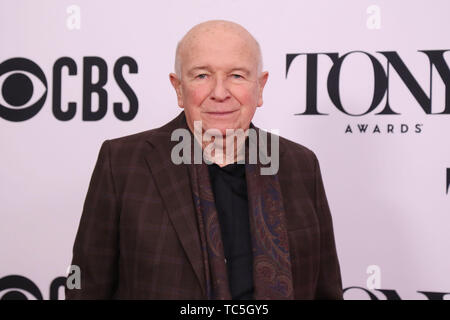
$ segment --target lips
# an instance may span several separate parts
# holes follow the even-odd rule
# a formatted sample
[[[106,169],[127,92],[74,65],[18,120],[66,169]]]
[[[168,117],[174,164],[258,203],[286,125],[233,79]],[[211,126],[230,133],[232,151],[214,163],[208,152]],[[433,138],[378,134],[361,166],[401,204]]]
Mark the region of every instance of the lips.
[[[214,111],[206,112],[208,115],[221,116],[229,115],[239,110],[233,110],[231,111]]]
[[[208,114],[215,115],[227,115],[232,113],[235,111],[231,111],[229,112],[208,112]]]

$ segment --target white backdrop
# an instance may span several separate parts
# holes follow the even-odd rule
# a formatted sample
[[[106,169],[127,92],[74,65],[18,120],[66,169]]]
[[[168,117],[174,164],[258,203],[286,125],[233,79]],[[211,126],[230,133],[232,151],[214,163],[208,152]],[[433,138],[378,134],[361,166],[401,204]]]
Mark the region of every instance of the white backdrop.
[[[15,289],[34,299],[26,290],[2,284],[1,280],[15,274],[36,283],[44,299],[49,299],[50,282],[64,275],[71,260],[72,248],[90,178],[102,141],[163,125],[180,112],[167,74],[172,73],[176,43],[193,25],[209,19],[225,19],[240,23],[250,31],[261,44],[265,69],[270,72],[264,95],[264,106],[258,109],[254,121],[255,125],[268,129],[279,129],[281,135],[314,150],[319,159],[333,219],[344,288],[360,287],[346,291],[345,299],[369,299],[366,289],[380,299],[387,299],[383,292],[374,289],[393,290],[403,299],[426,299],[419,291],[450,292],[450,194],[445,193],[450,165],[450,105],[445,96],[450,87],[449,72],[450,52],[443,53],[444,66],[430,68],[430,62],[423,50],[449,50],[450,1],[400,1],[362,0],[276,1],[73,1],[0,1],[0,108],[19,108],[8,104],[13,71],[4,73],[5,60],[25,57],[40,67],[47,81],[47,96],[41,110],[27,121],[11,121],[0,116],[0,290],[0,297]],[[286,76],[287,54],[335,53],[340,57],[353,50],[367,53],[351,53],[343,61],[340,74],[340,98],[347,113],[362,114],[368,110],[374,90],[374,72],[368,53],[387,71],[387,60],[380,52],[395,51],[429,99],[431,75],[431,110],[427,114],[391,64],[389,73],[389,105],[398,115],[379,115],[386,103],[386,92],[375,110],[360,116],[350,116],[337,109],[327,93],[327,78],[333,63],[327,55],[318,54],[317,111],[328,115],[298,115],[306,110],[306,55],[299,55],[293,61]],[[105,86],[108,98],[106,115],[98,121],[82,121],[84,57],[98,56],[106,62],[108,80]],[[123,77],[138,98],[138,112],[131,121],[121,121],[113,113],[113,102],[122,102],[128,108],[129,100],[114,79],[113,68],[117,60],[124,56],[132,57],[138,67],[137,73],[130,73],[127,65],[123,69]],[[62,68],[61,103],[64,112],[69,102],[77,103],[75,116],[66,122],[57,119],[52,110],[55,79],[53,72],[54,64],[62,57],[72,58],[77,68],[76,75],[69,76],[66,68]],[[45,85],[40,92],[37,77],[33,81],[32,105],[45,91]],[[93,94],[93,111],[98,107],[98,96]],[[358,125],[368,125],[365,133],[359,132]],[[371,275],[366,272],[370,265],[378,271]],[[93,83],[101,74],[94,68]],[[64,298],[63,289],[59,289],[59,299]]]

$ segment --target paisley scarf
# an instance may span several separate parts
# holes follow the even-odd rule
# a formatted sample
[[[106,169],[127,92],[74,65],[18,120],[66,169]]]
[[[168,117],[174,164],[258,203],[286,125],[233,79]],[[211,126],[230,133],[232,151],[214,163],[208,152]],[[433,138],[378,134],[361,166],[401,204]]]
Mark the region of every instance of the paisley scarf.
[[[277,175],[261,175],[261,163],[251,164],[246,161],[245,170],[247,186],[250,227],[253,256],[253,267],[254,299],[260,300],[267,299],[293,299],[293,286],[288,238],[281,191]],[[216,208],[207,165],[202,160],[202,164],[188,164],[191,181],[194,201],[200,233],[201,244],[206,277],[206,292],[208,299],[222,300],[231,299],[225,258],[218,216]]]

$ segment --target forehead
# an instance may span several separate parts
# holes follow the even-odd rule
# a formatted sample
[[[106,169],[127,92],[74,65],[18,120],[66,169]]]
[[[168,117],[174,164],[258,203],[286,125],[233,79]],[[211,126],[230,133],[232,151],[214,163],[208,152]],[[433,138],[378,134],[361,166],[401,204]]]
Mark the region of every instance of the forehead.
[[[244,34],[215,31],[199,33],[191,37],[183,48],[182,57],[185,70],[201,65],[207,65],[218,68],[226,68],[245,67],[249,69],[256,68],[258,60],[258,53],[255,41]]]

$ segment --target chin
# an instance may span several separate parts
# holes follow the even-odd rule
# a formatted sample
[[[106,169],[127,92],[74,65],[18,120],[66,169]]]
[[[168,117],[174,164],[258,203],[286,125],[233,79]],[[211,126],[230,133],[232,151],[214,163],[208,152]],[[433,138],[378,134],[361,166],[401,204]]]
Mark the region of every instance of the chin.
[[[212,123],[206,128],[204,129],[218,129],[223,134],[221,135],[226,135],[226,131],[229,130],[236,130],[241,128],[238,124],[234,123]]]

